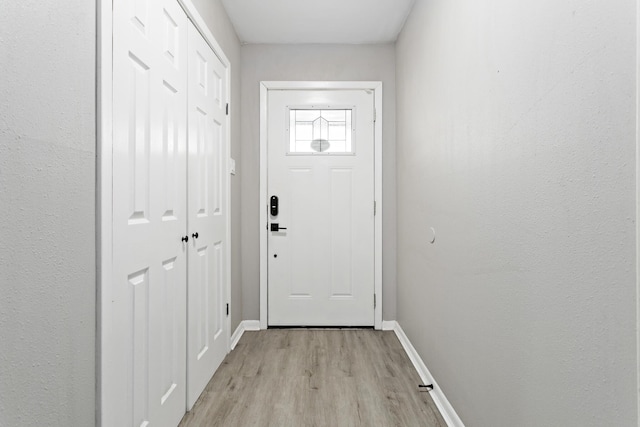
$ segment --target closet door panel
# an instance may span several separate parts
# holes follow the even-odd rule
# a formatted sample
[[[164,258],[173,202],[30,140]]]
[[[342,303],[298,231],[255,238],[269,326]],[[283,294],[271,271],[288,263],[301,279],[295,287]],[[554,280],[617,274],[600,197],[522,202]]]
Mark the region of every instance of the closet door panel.
[[[133,426],[175,426],[184,415],[186,404],[186,246],[180,239],[186,234],[187,218],[186,200],[187,74],[187,17],[176,1],[114,0],[113,11],[113,275],[112,325],[106,330],[112,357],[104,362],[113,374],[103,379],[113,408],[103,408],[106,425]]]
[[[227,130],[226,111],[226,69],[196,29],[191,23],[189,29],[189,88],[188,111],[189,128],[188,155],[188,225],[190,236],[196,236],[189,243],[188,324],[188,408],[193,405],[228,352],[228,338],[226,316],[226,280],[228,274],[226,270],[227,220],[227,169],[226,134]]]

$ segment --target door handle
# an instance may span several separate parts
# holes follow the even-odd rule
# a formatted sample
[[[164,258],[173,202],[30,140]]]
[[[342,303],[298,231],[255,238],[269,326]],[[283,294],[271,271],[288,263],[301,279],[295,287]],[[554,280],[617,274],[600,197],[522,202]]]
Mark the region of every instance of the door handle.
[[[187,236],[189,235],[182,237],[181,240],[183,242],[188,242],[189,237]]]
[[[270,230],[270,231],[275,232],[277,232],[281,230],[287,230],[287,228],[285,227],[281,227],[280,228],[279,223],[271,223]]]
[[[198,232],[196,232],[192,234],[192,237],[195,239],[197,239],[199,236]]]

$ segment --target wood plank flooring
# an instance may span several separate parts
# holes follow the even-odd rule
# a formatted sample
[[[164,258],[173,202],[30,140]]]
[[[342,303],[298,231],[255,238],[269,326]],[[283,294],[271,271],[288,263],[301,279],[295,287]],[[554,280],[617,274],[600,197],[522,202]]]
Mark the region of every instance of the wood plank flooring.
[[[410,426],[447,427],[428,393],[418,391],[419,377],[394,333],[370,330],[269,329],[257,332],[245,332],[237,346],[226,358],[191,411],[183,419],[179,427],[206,426]]]

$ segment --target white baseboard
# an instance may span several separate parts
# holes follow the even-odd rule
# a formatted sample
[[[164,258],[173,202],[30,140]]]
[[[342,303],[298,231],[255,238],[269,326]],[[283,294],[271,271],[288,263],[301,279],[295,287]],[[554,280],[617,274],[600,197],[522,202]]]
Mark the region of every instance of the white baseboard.
[[[231,336],[230,341],[230,350],[233,350],[236,346],[241,337],[244,332],[244,327],[242,322],[240,322],[240,323],[236,329]]]
[[[396,321],[384,321],[383,319],[382,324],[382,330],[385,331],[395,331],[395,330],[397,323]]]
[[[244,320],[243,322],[245,326],[245,331],[257,331],[261,330],[260,325],[260,321],[258,320]]]
[[[245,331],[256,331],[260,330],[260,322],[256,320],[243,320],[238,326],[231,337],[230,344],[230,349],[233,350],[236,346]]]
[[[383,330],[393,330],[398,338],[404,349],[414,366],[424,384],[433,384],[434,387],[430,394],[439,411],[449,427],[464,427],[464,424],[436,382],[421,358],[411,343],[398,322],[394,321],[383,321]]]

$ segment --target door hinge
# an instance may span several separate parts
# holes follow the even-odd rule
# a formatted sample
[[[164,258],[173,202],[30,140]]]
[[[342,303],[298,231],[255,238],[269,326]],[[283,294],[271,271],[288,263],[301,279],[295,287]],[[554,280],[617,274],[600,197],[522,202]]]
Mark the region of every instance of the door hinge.
[[[226,115],[229,115],[229,103],[227,103],[226,106]]]
[[[229,303],[227,303],[226,306],[226,315],[229,316]]]
[[[373,212],[374,210],[374,217],[377,213],[377,203],[378,202],[374,201],[374,207]]]
[[[377,306],[376,295],[374,292],[374,310]]]

